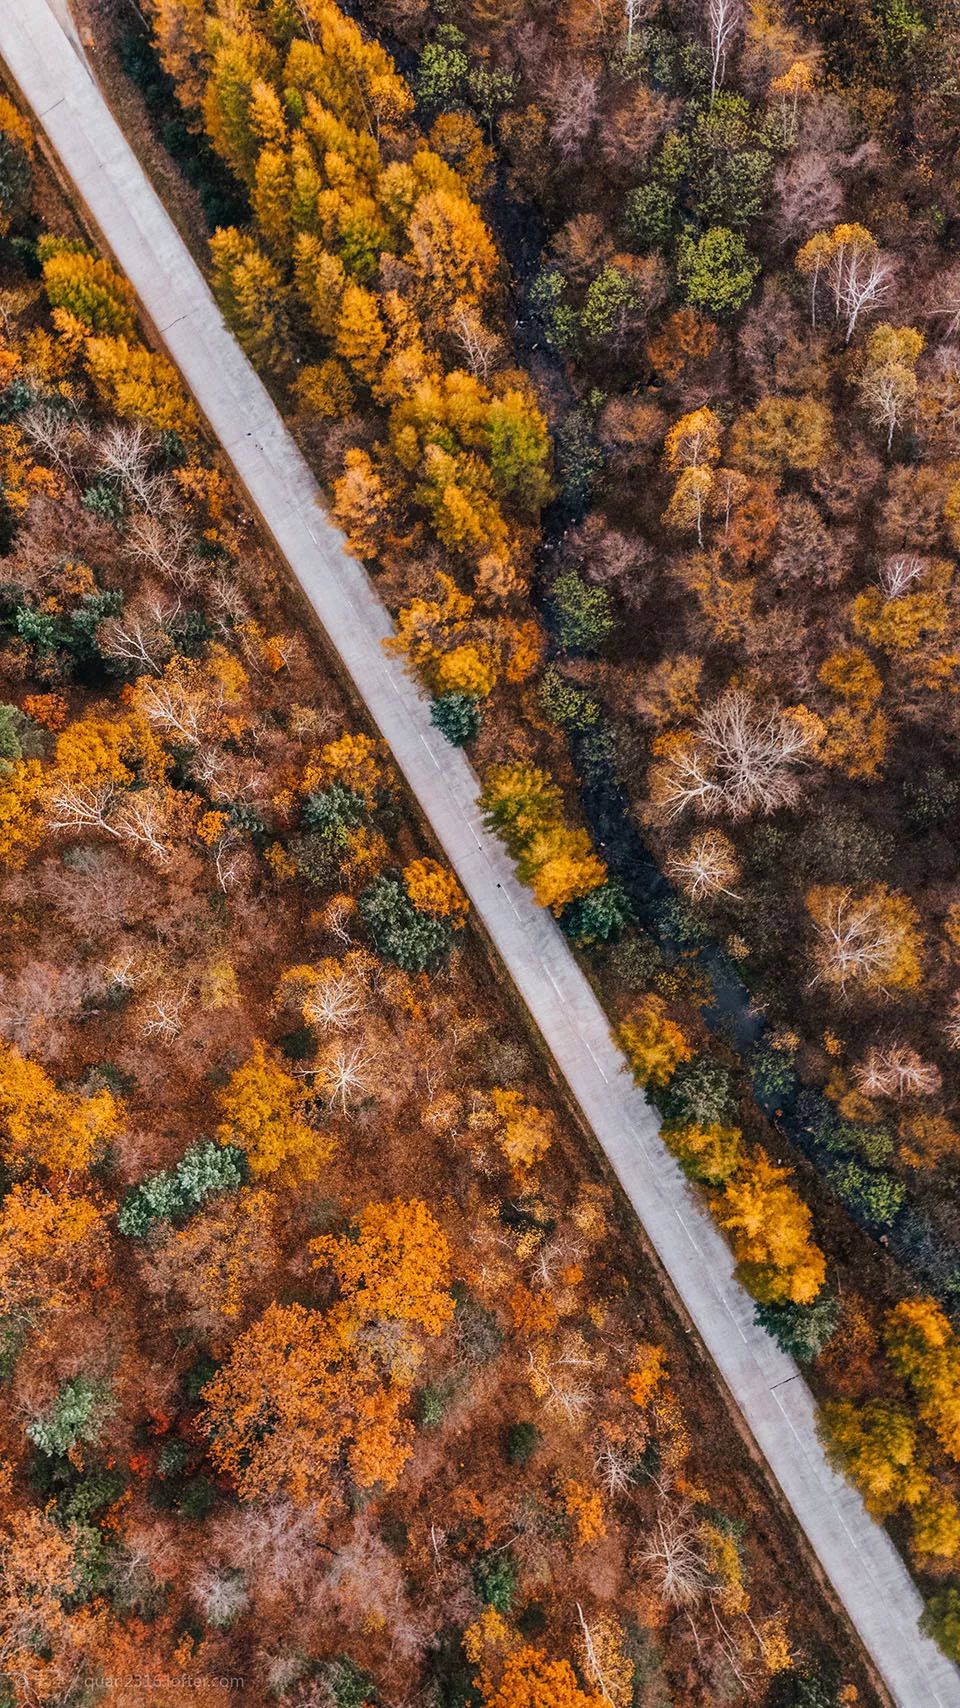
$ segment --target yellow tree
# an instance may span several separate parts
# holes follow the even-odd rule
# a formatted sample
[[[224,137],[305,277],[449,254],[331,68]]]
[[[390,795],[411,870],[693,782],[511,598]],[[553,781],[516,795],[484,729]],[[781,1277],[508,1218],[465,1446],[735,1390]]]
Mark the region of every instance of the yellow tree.
[[[309,40],[295,40],[284,73],[294,86],[301,77],[321,101],[356,130],[377,133],[383,125],[400,123],[413,109],[413,95],[396,70],[393,60],[375,39],[366,39],[357,25],[330,0],[303,0],[302,12]]]
[[[845,342],[849,343],[862,315],[879,306],[888,297],[892,282],[892,265],[881,255],[871,231],[857,223],[840,223],[828,231],[817,232],[798,251],[795,262],[798,272],[810,281],[812,324],[816,324],[819,288],[822,283],[831,299],[834,317],[845,333]]]
[[[917,1399],[920,1416],[933,1430],[945,1451],[955,1460],[960,1459],[960,1343],[947,1316],[933,1299],[904,1299],[888,1314],[885,1325],[887,1345],[891,1361],[898,1374],[911,1384]]]
[[[353,446],[344,455],[344,472],[334,483],[334,510],[347,535],[350,548],[361,557],[376,560],[381,555],[385,543],[395,535],[397,507],[399,492],[362,448]]]
[[[334,348],[338,356],[347,362],[359,379],[370,385],[374,379],[387,342],[387,332],[380,315],[375,294],[360,285],[350,281],[346,284],[341,297],[334,330]]]
[[[680,1027],[670,1018],[663,998],[650,992],[634,1005],[618,1029],[618,1035],[635,1077],[641,1085],[666,1086],[679,1064],[692,1058],[694,1051]]]
[[[479,301],[489,294],[494,284],[498,263],[496,247],[478,209],[467,197],[439,188],[419,198],[409,222],[407,235],[410,247],[407,259],[413,267],[420,284],[425,310],[430,316],[448,314],[465,303]]]
[[[329,251],[313,232],[301,232],[294,241],[294,279],[297,291],[308,313],[315,330],[325,337],[332,337],[336,329],[340,306],[347,283],[346,270],[340,258]]]
[[[791,63],[787,70],[771,81],[769,92],[771,100],[778,103],[780,126],[780,140],[783,147],[788,150],[796,144],[798,130],[798,112],[800,101],[808,98],[813,93],[813,74],[808,62],[798,59]]]
[[[112,718],[93,715],[75,720],[58,736],[54,757],[54,773],[59,779],[96,786],[110,784],[127,787],[144,778],[161,779],[170,763],[144,717],[135,712],[130,715]]]
[[[584,897],[605,883],[607,872],[606,864],[594,853],[587,831],[560,823],[536,832],[525,845],[517,864],[517,872],[522,882],[530,886],[538,903],[558,914],[572,901]]]
[[[44,833],[44,804],[47,788],[42,766],[36,759],[13,762],[0,761],[0,860],[11,868],[21,865],[28,854],[39,845]]]
[[[347,732],[328,743],[309,761],[302,776],[301,788],[305,794],[340,782],[362,798],[368,808],[374,805],[381,789],[386,787],[388,779],[386,763],[387,750],[383,742],[362,732]]]
[[[160,430],[172,430],[187,437],[195,437],[199,432],[199,418],[192,400],[188,398],[176,372],[165,357],[119,336],[88,338],[86,345],[86,363],[94,384],[108,406],[121,416],[140,419]]]
[[[411,861],[403,870],[403,878],[408,895],[418,911],[437,917],[449,918],[458,929],[465,924],[469,908],[467,898],[450,870],[428,857]]]
[[[679,418],[670,429],[664,441],[664,463],[669,472],[676,473],[685,468],[695,468],[713,464],[720,458],[720,420],[713,411],[704,406]]]
[[[474,599],[460,590],[451,576],[441,573],[436,577],[437,597],[430,599],[416,598],[400,610],[396,635],[384,642],[388,651],[406,655],[415,671],[426,674],[435,668],[437,660],[467,633],[467,622],[474,610]]]
[[[955,1568],[960,1557],[960,1507],[949,1489],[931,1478],[929,1490],[912,1509],[911,1548],[921,1568],[941,1567],[947,1562]]]
[[[103,1275],[109,1252],[109,1230],[106,1212],[98,1202],[63,1185],[53,1189],[25,1183],[14,1185],[4,1198],[0,1216],[0,1316],[15,1322],[28,1322],[75,1304],[88,1292],[94,1279]]]
[[[210,241],[213,289],[225,318],[251,359],[281,366],[289,357],[289,290],[279,269],[250,236],[233,228],[221,228],[216,231]]]
[[[887,450],[891,448],[894,432],[910,414],[917,395],[916,363],[924,347],[924,337],[912,327],[895,327],[884,322],[873,329],[868,339],[858,382],[861,400],[874,423],[887,431]]]
[[[811,397],[793,398],[776,396],[763,399],[736,422],[730,437],[730,458],[733,463],[754,475],[779,477],[786,471],[816,472],[832,448],[832,418],[826,405]]]
[[[825,1406],[821,1415],[821,1429],[828,1457],[858,1488],[871,1515],[881,1521],[904,1506],[915,1507],[928,1492],[929,1478],[920,1456],[915,1426],[904,1409],[883,1401],[872,1401],[861,1407],[846,1402]]]
[[[96,1156],[119,1131],[121,1113],[111,1093],[106,1088],[89,1095],[60,1091],[40,1065],[24,1057],[15,1047],[0,1042],[0,1132],[7,1164],[16,1175],[39,1169],[56,1177],[87,1169]]]
[[[271,81],[279,69],[276,55],[269,41],[252,29],[233,29],[218,20],[214,36],[215,46],[204,96],[204,116],[207,130],[214,147],[242,181],[249,185],[252,181],[255,162],[264,138],[255,121],[255,94],[263,83]]]
[[[702,522],[714,485],[713,467],[720,455],[720,422],[715,413],[705,406],[680,417],[667,434],[664,444],[664,463],[667,469],[678,476],[674,491],[664,516],[666,523],[681,530],[695,526],[699,543],[703,543]]]
[[[587,832],[565,824],[560,790],[542,769],[520,763],[489,767],[480,799],[487,821],[501,835],[518,862],[518,876],[531,886],[539,902],[558,913],[572,900],[585,896],[605,882],[607,873],[604,863],[592,850]]]
[[[107,1651],[108,1628],[102,1603],[85,1601],[77,1537],[49,1515],[14,1497],[11,1466],[0,1463],[0,1557],[4,1563],[0,1579],[0,1650],[4,1679],[13,1700],[27,1708],[56,1708],[85,1687],[85,1680],[100,1669],[98,1664]]]
[[[278,1264],[280,1254],[275,1229],[276,1196],[264,1187],[246,1187],[216,1196],[181,1227],[152,1244],[145,1267],[149,1287],[166,1301],[168,1310],[174,1299],[196,1332],[211,1338],[212,1346],[218,1350],[229,1327],[248,1311],[251,1279],[263,1284]]]
[[[787,1183],[791,1171],[774,1165],[762,1150],[757,1149],[728,1182],[724,1193],[711,1202],[719,1223],[730,1236],[741,1276],[748,1290],[762,1303],[812,1304],[823,1284],[826,1271],[824,1256],[810,1237],[812,1222],[810,1210]]]
[[[207,0],[155,0],[151,13],[152,28],[162,64],[176,85],[179,98],[186,109],[199,110],[203,98],[206,70],[206,45],[208,14]]]
[[[302,1081],[291,1076],[259,1040],[255,1042],[249,1060],[235,1071],[227,1085],[216,1099],[222,1118],[216,1137],[222,1145],[236,1145],[245,1152],[250,1173],[257,1179],[275,1177],[283,1184],[316,1179],[333,1152],[332,1139],[307,1123],[304,1112],[311,1095]]]
[[[607,1708],[610,1697],[586,1692],[579,1687],[575,1673],[567,1660],[552,1660],[544,1650],[525,1645],[508,1656],[496,1683],[487,1673],[481,1680],[483,1708]]]
[[[887,720],[875,707],[882,693],[883,683],[879,672],[862,648],[850,647],[829,655],[818,672],[818,680],[841,701],[840,706],[829,715],[826,724],[827,738],[818,756],[828,765],[841,767],[852,777],[875,777],[884,757],[889,731]]]
[[[718,1123],[666,1124],[662,1130],[662,1137],[685,1171],[694,1178],[714,1186],[723,1184],[742,1164],[744,1155],[741,1129],[725,1127]]]
[[[131,286],[111,264],[95,255],[81,242],[47,235],[39,240],[38,249],[44,285],[51,308],[65,310],[93,334],[128,335],[134,331],[135,297]]]
[[[521,1174],[541,1160],[552,1144],[554,1136],[554,1120],[552,1114],[533,1105],[518,1090],[506,1088],[494,1088],[490,1096],[497,1119],[497,1142],[501,1151],[516,1173]]]

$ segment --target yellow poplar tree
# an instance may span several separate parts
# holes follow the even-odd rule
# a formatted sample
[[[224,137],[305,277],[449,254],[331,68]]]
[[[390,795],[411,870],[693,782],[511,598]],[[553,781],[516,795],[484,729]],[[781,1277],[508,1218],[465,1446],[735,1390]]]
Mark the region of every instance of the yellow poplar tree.
[[[891,1361],[898,1374],[910,1384],[916,1396],[920,1416],[933,1430],[945,1451],[955,1460],[960,1460],[960,1344],[952,1325],[940,1306],[932,1298],[902,1300],[886,1317],[886,1340]]]
[[[87,340],[85,352],[88,370],[96,388],[110,408],[119,415],[143,420],[159,430],[172,430],[186,437],[197,436],[200,426],[196,408],[185,392],[176,371],[164,357],[122,337],[95,337]]]
[[[245,1152],[250,1173],[257,1179],[276,1176],[281,1182],[295,1183],[316,1179],[334,1149],[331,1139],[308,1124],[303,1113],[311,1095],[303,1082],[295,1078],[257,1041],[247,1062],[237,1069],[216,1099],[223,1119],[216,1133],[220,1144],[237,1146]]]
[[[812,1219],[809,1209],[789,1185],[790,1171],[775,1165],[759,1148],[741,1167],[712,1205],[720,1225],[730,1236],[741,1276],[748,1290],[763,1303],[812,1304],[823,1284],[827,1267],[822,1253],[810,1238]]]
[[[111,1093],[106,1088],[86,1097],[78,1093],[61,1092],[40,1065],[23,1056],[14,1046],[0,1043],[0,1128],[6,1160],[16,1174],[39,1168],[55,1176],[86,1170],[100,1150],[118,1133],[121,1113]]]
[[[650,992],[636,1003],[618,1029],[618,1035],[636,1078],[641,1085],[666,1085],[679,1065],[693,1056],[694,1051],[680,1027],[669,1017],[664,999]]]

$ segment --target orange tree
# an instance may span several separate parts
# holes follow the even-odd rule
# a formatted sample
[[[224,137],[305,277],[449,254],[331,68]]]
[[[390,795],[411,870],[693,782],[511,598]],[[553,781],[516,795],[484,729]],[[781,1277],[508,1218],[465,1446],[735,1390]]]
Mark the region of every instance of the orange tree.
[[[310,1243],[318,1267],[329,1263],[337,1278],[346,1315],[353,1320],[385,1318],[420,1326],[430,1334],[438,1334],[453,1316],[454,1300],[450,1292],[451,1256],[445,1233],[422,1201],[397,1199],[390,1202],[366,1205],[348,1236],[322,1236]]]
[[[214,1463],[231,1480],[242,1500],[257,1500],[284,1493],[298,1505],[310,1505],[319,1513],[327,1512],[337,1499],[337,1467],[342,1461],[357,1487],[393,1486],[411,1450],[412,1426],[401,1416],[410,1392],[404,1383],[383,1376],[371,1347],[358,1338],[342,1314],[322,1315],[301,1305],[273,1305],[233,1343],[229,1357],[203,1391],[204,1419]]]

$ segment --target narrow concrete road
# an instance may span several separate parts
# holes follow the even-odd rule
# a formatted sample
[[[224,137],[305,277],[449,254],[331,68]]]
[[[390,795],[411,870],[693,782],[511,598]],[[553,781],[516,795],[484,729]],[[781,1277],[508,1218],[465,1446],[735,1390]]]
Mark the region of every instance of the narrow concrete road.
[[[812,1398],[795,1365],[753,1324],[751,1303],[734,1280],[729,1252],[659,1140],[656,1116],[631,1082],[602,1011],[551,918],[519,886],[504,850],[484,831],[476,805],[477,784],[468,762],[431,727],[425,701],[381,645],[391,621],[361,566],[345,552],[343,538],[326,518],[318,488],[256,375],[225,328],[207,286],[114,121],[73,39],[68,39],[48,0],[0,0],[0,52],[110,250],[131,282],[378,725],[620,1180],[679,1294],[869,1653],[901,1708],[960,1708],[960,1675],[917,1630],[920,1600],[898,1555],[883,1532],[868,1519],[856,1494],[828,1469],[817,1440]]]

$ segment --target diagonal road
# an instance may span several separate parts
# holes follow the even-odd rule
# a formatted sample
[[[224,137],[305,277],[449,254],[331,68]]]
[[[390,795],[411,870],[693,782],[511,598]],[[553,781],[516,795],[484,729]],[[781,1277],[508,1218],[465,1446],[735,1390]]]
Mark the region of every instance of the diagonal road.
[[[856,1493],[829,1470],[817,1440],[812,1396],[796,1367],[752,1322],[752,1305],[734,1279],[729,1251],[660,1141],[656,1116],[630,1079],[599,1004],[550,916],[519,886],[504,850],[483,828],[476,804],[477,782],[465,758],[431,727],[424,698],[380,645],[392,624],[367,576],[325,514],[321,493],[264,388],[222,321],[210,292],[104,101],[87,67],[64,0],[0,0],[0,53],[105,242],[133,286],[382,733],[613,1168],[720,1373],[898,1708],[960,1708],[960,1675],[918,1631],[919,1596],[887,1535],[870,1521]]]

